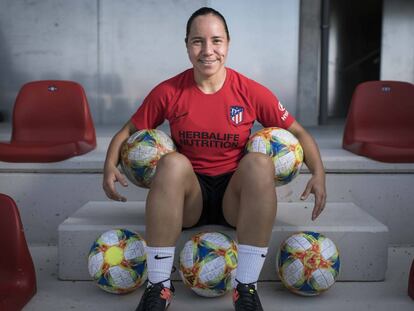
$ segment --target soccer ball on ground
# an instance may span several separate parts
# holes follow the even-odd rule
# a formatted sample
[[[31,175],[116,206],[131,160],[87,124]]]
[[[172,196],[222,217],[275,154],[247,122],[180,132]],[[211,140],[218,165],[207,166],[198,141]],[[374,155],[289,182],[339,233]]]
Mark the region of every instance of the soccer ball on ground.
[[[89,274],[100,288],[110,293],[122,294],[131,292],[140,286],[146,281],[147,273],[145,247],[146,244],[139,234],[125,229],[118,229],[108,231],[99,236],[94,242],[90,250],[88,258],[88,266]]]
[[[288,131],[277,127],[272,127],[268,128],[263,128],[252,135],[246,145],[246,152],[258,152],[266,154],[272,158],[275,168],[275,182],[276,186],[285,185],[294,179],[299,173],[303,160],[303,150],[297,138]]]
[[[156,129],[145,129],[136,132],[129,137],[124,143],[121,148],[121,166],[126,176],[131,182],[140,187],[149,188],[153,177],[155,173],[158,160],[165,154],[175,151],[176,149],[174,142],[168,135],[161,131]]]
[[[338,250],[333,241],[319,233],[307,231],[295,234],[286,239],[281,245],[277,255],[276,263],[279,276],[283,284],[292,292],[304,296],[316,296],[330,288],[335,282],[339,274],[340,266],[340,262]]]
[[[237,246],[236,242],[226,235],[218,232],[203,232],[195,235],[188,241],[185,244],[180,254],[180,264],[179,269],[180,275],[184,283],[189,287],[197,294],[204,297],[216,297],[224,294],[231,289],[235,278],[235,273],[237,265]]]

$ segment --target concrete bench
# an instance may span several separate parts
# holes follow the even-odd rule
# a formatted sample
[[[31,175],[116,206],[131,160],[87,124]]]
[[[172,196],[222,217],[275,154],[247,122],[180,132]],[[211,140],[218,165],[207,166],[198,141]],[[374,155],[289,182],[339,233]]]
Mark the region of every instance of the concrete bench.
[[[338,281],[383,281],[387,267],[388,235],[388,228],[380,222],[353,203],[328,203],[324,211],[316,221],[311,221],[312,203],[301,202],[295,203],[282,203],[278,206],[277,218],[274,225],[267,258],[260,277],[260,281],[271,281],[278,280],[276,269],[276,253],[282,241],[292,234],[299,231],[314,231],[322,233],[334,241],[340,251],[341,269]],[[89,250],[93,242],[101,233],[114,228],[125,228],[136,231],[145,237],[145,225],[144,221],[145,201],[138,201],[125,203],[92,201],[87,203],[71,216],[59,225],[59,278],[63,280],[90,280],[87,267],[87,258]],[[229,228],[220,226],[204,226],[182,232],[176,246],[175,266],[178,267],[179,254],[185,242],[195,233],[208,230],[222,231],[235,239],[235,231]],[[180,280],[179,273],[175,272],[172,276],[172,280]]]

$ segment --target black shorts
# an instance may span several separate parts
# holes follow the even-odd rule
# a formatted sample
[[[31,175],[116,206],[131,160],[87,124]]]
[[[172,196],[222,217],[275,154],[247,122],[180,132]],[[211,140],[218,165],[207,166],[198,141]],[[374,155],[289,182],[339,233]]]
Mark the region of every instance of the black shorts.
[[[206,225],[214,224],[227,226],[233,228],[225,219],[223,214],[222,203],[225,191],[230,180],[234,172],[230,172],[232,173],[228,173],[216,176],[210,176],[196,173],[200,186],[202,194],[203,204],[202,213],[197,223],[190,228]]]

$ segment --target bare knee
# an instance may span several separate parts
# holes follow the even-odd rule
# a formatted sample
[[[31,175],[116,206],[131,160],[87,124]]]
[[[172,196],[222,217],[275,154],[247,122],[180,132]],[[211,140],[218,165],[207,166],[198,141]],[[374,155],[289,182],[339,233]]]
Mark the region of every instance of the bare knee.
[[[192,166],[188,158],[181,154],[177,152],[173,152],[163,156],[157,163],[156,173],[154,179],[160,178],[167,179],[171,178],[176,180],[180,180],[184,178],[193,171]]]
[[[261,223],[274,219],[276,210],[276,196],[274,180],[275,169],[274,166],[273,161],[268,155],[260,153],[248,153],[242,160],[240,164],[243,173],[242,176],[243,181],[241,191],[241,197],[248,200],[246,207],[248,211],[241,214],[241,217],[246,217],[246,220],[253,219]]]
[[[242,159],[240,162],[240,167],[248,169],[257,169],[270,170],[274,170],[274,165],[272,160],[271,157],[265,154],[256,152],[250,152],[252,153],[247,153]]]
[[[258,179],[264,182],[273,182],[275,173],[275,169],[273,161],[268,155],[256,152],[252,152],[245,155],[241,161],[240,160],[239,168],[244,176],[253,179]]]

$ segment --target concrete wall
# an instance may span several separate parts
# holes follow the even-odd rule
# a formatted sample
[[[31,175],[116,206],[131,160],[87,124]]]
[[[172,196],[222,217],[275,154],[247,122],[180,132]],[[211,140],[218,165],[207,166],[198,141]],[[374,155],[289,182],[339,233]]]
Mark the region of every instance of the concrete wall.
[[[1,0],[0,5],[0,114],[4,115],[6,121],[10,121],[13,103],[20,86],[28,81],[42,79],[67,79],[79,81],[86,89],[95,124],[121,124],[127,119],[154,85],[190,66],[183,42],[186,21],[194,10],[205,5],[214,7],[223,12],[228,21],[232,39],[228,65],[266,85],[276,93],[303,125],[316,125],[319,112],[320,0],[265,0],[258,2],[246,0],[169,0],[165,1],[133,0],[116,1],[108,0]],[[383,0],[383,11],[380,79],[400,80],[414,82],[414,2],[410,0]],[[331,75],[330,89],[331,95],[338,86]]]
[[[105,0],[1,0],[0,6],[0,111],[10,120],[12,108],[17,93],[22,84],[31,80],[46,79],[67,79],[79,81],[86,89],[95,124],[120,124],[125,122],[136,109],[151,88],[161,81],[190,67],[184,44],[185,26],[190,14],[202,6],[211,6],[220,10],[227,19],[232,39],[228,65],[264,84],[277,94],[293,115],[296,109],[299,29],[299,0],[265,0],[258,3],[247,0],[220,0],[212,1],[190,0],[159,1],[143,0],[125,0],[121,1]]]
[[[410,0],[384,0],[382,32],[381,61],[381,80],[391,80],[404,81],[414,83],[414,1]]]
[[[98,10],[96,1],[65,1],[59,0],[27,1],[1,0],[0,5],[0,110],[5,116],[6,120],[10,120],[10,116],[15,98],[22,84],[32,80],[55,79],[76,80],[83,84],[87,91],[91,109],[95,119],[98,112],[97,91],[98,55],[97,36]]]
[[[307,126],[317,125],[319,113],[319,85],[320,68],[321,28],[321,0],[307,0],[301,1],[300,10],[300,28],[299,51],[298,94],[296,114],[296,118],[302,125]]]

